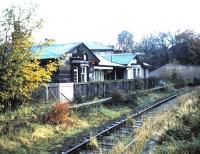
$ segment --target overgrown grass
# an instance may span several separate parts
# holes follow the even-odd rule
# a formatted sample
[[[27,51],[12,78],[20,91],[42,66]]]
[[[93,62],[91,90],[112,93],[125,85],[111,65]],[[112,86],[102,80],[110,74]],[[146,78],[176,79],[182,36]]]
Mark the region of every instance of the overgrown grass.
[[[161,113],[157,117],[149,118],[144,122],[143,126],[136,131],[136,141],[133,149],[131,149],[130,153],[140,154],[145,150],[149,150],[150,153],[156,153],[161,154],[159,153],[176,154],[183,154],[188,153],[186,154],[200,153],[200,114],[200,93],[199,95],[200,90],[183,96],[178,99],[178,104],[176,107],[167,110]],[[152,139],[155,143],[153,150],[151,149],[144,149]]]
[[[0,131],[1,129],[0,138],[0,153],[6,154],[9,153],[21,154],[26,153],[49,153],[50,150],[56,147],[61,147],[63,143],[64,138],[73,136],[74,135],[85,130],[89,130],[102,124],[119,117],[123,114],[127,114],[134,109],[136,103],[123,104],[123,106],[119,104],[105,105],[98,105],[90,107],[84,107],[80,109],[71,111],[71,112],[68,118],[74,123],[71,125],[64,125],[43,123],[41,116],[51,111],[52,103],[36,103],[34,104],[28,105],[20,107],[19,109],[12,112],[0,114]],[[169,91],[150,93],[141,94],[134,97],[134,99],[138,105],[140,107],[149,103],[150,102],[170,94],[174,91],[169,89]],[[9,125],[9,129],[4,128],[7,121],[23,121],[14,126]],[[28,117],[34,119],[30,121],[24,120]]]

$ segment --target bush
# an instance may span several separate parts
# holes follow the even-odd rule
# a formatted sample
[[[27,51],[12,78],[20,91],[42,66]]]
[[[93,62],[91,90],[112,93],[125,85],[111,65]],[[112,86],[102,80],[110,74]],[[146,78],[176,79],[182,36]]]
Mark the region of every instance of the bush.
[[[126,97],[125,94],[124,94],[122,89],[114,89],[112,92],[111,97],[112,95],[112,102],[117,103],[122,103],[126,101]]]
[[[193,85],[196,86],[196,85],[200,85],[200,79],[199,79],[195,77],[194,77],[193,81]]]
[[[138,98],[136,94],[134,94],[130,96],[130,102],[133,107],[137,107],[138,105],[137,101],[138,103]]]
[[[137,90],[145,88],[144,87],[144,83],[143,79],[139,78],[138,78],[136,79],[135,80],[135,89]]]
[[[69,112],[71,107],[70,103],[66,102],[62,102],[58,103],[57,102],[54,106],[53,104],[51,111],[45,115],[43,120],[45,121],[43,122],[47,122],[57,124],[62,124],[67,123],[68,119]]]
[[[171,128],[166,131],[166,138],[167,136],[166,140],[169,136],[169,140],[172,136],[175,140],[184,140],[189,139],[193,136],[192,135],[191,131],[187,127],[183,125],[182,127],[177,127]]]
[[[180,78],[176,80],[175,83],[175,88],[181,88],[185,86],[185,80],[184,82],[183,78]]]

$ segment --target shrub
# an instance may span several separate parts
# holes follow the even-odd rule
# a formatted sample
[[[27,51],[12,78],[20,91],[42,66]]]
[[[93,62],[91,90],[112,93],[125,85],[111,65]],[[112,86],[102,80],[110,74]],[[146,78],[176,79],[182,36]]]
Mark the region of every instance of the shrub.
[[[130,95],[129,98],[130,103],[133,107],[137,107],[138,105],[138,98],[136,94],[132,94],[134,95]]]
[[[71,106],[70,103],[66,102],[59,102],[61,103],[57,103],[53,105],[51,111],[45,115],[43,120],[45,121],[43,122],[48,122],[56,124],[63,124],[68,122],[68,117]]]
[[[194,86],[199,85],[200,85],[200,79],[199,79],[195,77],[194,76],[193,82]]]
[[[185,82],[183,78],[180,78],[176,80],[175,83],[175,88],[181,88],[185,86]]]
[[[167,139],[169,136],[169,139],[172,137],[177,140],[183,140],[190,139],[192,136],[192,134],[190,130],[186,126],[182,125],[181,127],[177,127],[171,128],[166,131],[166,135]]]
[[[124,94],[122,89],[114,89],[112,92],[111,97],[112,95],[112,102],[117,103],[122,103],[126,101],[126,97],[125,94]]]
[[[135,80],[135,89],[137,90],[145,88],[144,87],[144,83],[143,79],[139,78],[138,78],[136,79]]]

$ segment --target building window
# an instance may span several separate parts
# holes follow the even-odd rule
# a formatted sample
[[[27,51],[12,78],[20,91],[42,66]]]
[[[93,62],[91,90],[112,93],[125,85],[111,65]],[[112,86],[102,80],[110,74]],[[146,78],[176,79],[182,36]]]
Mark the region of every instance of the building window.
[[[94,73],[94,77],[95,81],[103,81],[104,79],[104,72],[101,70],[95,70]]]
[[[87,82],[87,67],[81,67],[81,82]]]
[[[85,53],[83,56],[83,60],[87,60],[87,57]]]
[[[140,77],[140,69],[137,69],[137,76]]]
[[[136,76],[136,69],[133,69],[133,77],[135,80]]]
[[[74,82],[78,82],[78,68],[79,67],[75,66],[73,68],[73,80]]]

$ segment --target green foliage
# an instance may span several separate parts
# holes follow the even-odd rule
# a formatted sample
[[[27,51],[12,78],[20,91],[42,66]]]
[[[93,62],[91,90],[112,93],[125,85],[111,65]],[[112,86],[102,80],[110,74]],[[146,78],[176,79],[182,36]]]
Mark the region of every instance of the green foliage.
[[[32,32],[37,29],[41,27],[42,21],[40,20],[35,20],[34,15],[35,8],[33,7],[23,9],[19,7],[12,6],[11,8],[6,9],[3,13],[1,17],[0,26],[1,27],[0,32],[0,78],[0,108],[3,108],[4,110],[14,108],[26,102],[31,98],[31,93],[40,86],[44,85],[45,83],[49,81],[52,74],[52,72],[56,70],[56,63],[52,62],[43,67],[40,66],[40,63],[36,56],[31,53],[30,49],[33,44],[32,37]]]
[[[177,140],[183,140],[191,138],[192,134],[188,128],[183,125],[184,126],[177,126],[173,128],[168,129],[166,132],[166,138],[172,139],[170,138],[172,137]],[[181,129],[179,128],[182,127]]]

